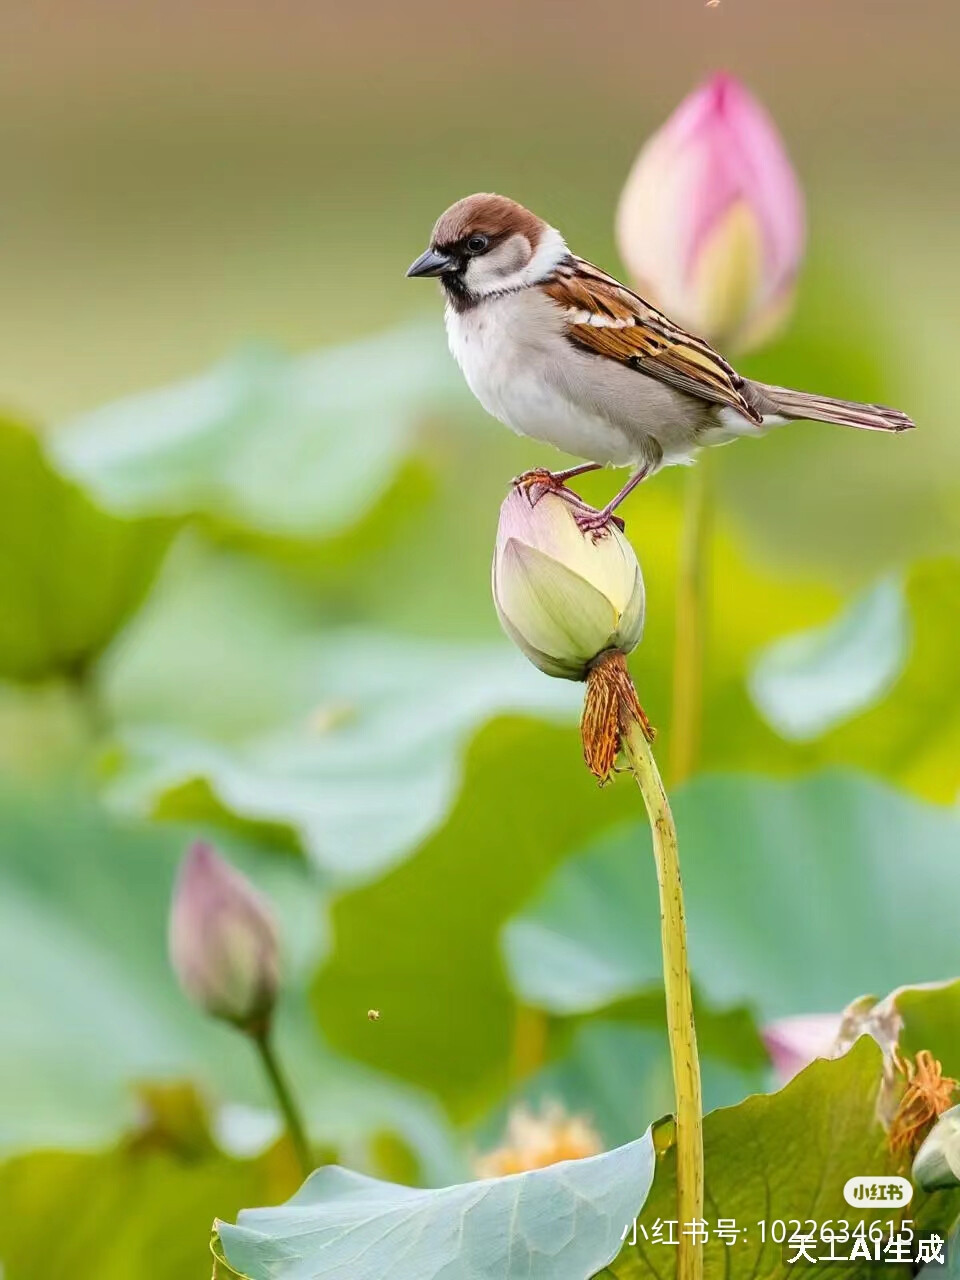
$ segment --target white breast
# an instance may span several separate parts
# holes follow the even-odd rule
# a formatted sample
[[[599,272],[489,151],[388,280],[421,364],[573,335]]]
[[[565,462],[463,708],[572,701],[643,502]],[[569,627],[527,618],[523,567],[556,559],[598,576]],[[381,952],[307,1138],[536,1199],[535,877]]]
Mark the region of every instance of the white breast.
[[[450,348],[475,396],[489,413],[520,434],[545,441],[566,452],[607,465],[628,466],[642,459],[642,443],[636,431],[614,422],[574,386],[581,361],[564,336],[562,311],[536,289],[530,288],[488,298],[461,314],[448,305],[445,318]]]

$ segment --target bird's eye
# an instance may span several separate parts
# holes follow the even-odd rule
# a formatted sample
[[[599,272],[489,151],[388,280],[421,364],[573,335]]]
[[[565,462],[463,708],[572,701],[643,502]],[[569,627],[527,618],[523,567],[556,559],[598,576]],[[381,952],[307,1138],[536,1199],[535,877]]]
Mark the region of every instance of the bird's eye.
[[[477,255],[483,252],[488,246],[488,237],[482,234],[476,234],[470,236],[466,241],[465,245],[467,252],[473,255]]]

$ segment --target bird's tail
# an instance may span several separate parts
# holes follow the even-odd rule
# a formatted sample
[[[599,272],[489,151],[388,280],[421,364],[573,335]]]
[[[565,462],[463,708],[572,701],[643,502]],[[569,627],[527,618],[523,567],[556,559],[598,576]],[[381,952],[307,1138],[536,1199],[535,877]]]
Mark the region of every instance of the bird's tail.
[[[915,424],[912,419],[902,412],[885,406],[848,401],[754,382],[753,387],[760,402],[759,407],[764,416],[779,415],[786,419],[804,419],[826,422],[869,430],[899,432],[913,428]]]

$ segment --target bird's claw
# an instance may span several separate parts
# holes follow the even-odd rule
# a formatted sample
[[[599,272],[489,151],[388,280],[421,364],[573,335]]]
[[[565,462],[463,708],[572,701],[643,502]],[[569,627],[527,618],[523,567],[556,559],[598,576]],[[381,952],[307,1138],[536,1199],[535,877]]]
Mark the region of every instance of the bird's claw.
[[[574,519],[583,534],[592,533],[595,539],[601,537],[611,524],[615,524],[621,532],[625,531],[625,523],[621,518],[608,511],[599,511],[589,506],[572,490],[568,488],[564,478],[544,468],[536,468],[525,472],[513,479],[513,486],[526,493],[532,507],[548,492],[558,493],[574,510]]]
[[[610,512],[600,511],[590,508],[578,512],[574,516],[579,529],[585,535],[589,533],[593,534],[595,539],[603,535],[608,529],[611,524],[615,525],[621,532],[625,532],[625,523],[623,519]]]
[[[571,498],[576,497],[567,489],[564,481],[546,468],[535,468],[522,473],[514,478],[512,482],[513,486],[526,493],[532,505],[536,504],[545,493],[552,492]]]

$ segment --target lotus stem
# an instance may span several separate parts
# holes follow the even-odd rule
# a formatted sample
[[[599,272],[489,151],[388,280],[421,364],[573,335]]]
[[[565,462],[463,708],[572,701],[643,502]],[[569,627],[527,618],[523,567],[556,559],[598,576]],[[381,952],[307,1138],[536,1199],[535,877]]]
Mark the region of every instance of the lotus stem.
[[[279,1062],[268,1029],[250,1035],[260,1057],[272,1091],[282,1114],[290,1141],[305,1178],[313,1171],[314,1166],[304,1124],[299,1110]]]
[[[645,803],[651,828],[660,899],[662,947],[668,1035],[673,1073],[676,1107],[677,1193],[679,1230],[676,1280],[701,1280],[703,1273],[702,1245],[682,1230],[685,1224],[703,1219],[704,1183],[701,1081],[695,1028],[677,835],[670,805],[648,738],[638,719],[626,727],[621,742]]]

